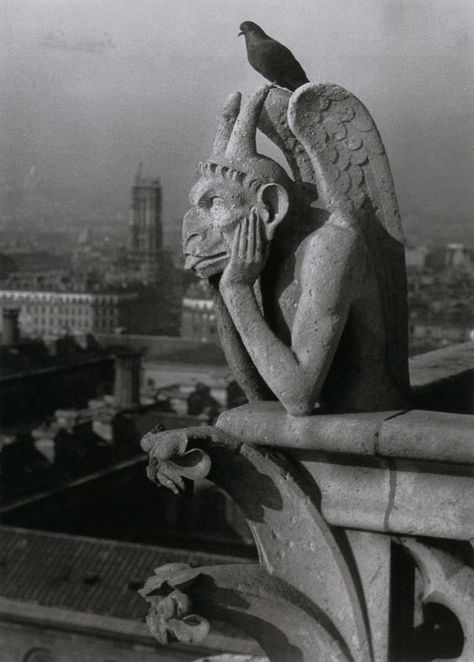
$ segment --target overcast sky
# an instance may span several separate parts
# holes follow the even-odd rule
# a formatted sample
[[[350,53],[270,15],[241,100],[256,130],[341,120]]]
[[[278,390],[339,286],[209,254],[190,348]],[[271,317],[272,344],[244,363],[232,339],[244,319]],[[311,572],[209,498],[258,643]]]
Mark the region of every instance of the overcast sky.
[[[97,208],[127,213],[130,187],[138,162],[143,161],[145,172],[161,176],[165,201],[164,216],[168,223],[180,217],[187,207],[187,194],[194,177],[194,164],[209,155],[217,110],[228,93],[237,88],[247,95],[261,80],[246,62],[243,39],[237,37],[239,23],[247,19],[259,23],[269,34],[288,45],[303,65],[311,81],[338,83],[350,89],[369,107],[379,126],[390,158],[403,213],[408,215],[419,210],[446,214],[446,218],[472,218],[474,169],[472,149],[474,101],[474,1],[468,0],[209,0],[0,0],[2,117],[5,129],[1,138],[1,184],[4,189],[34,177],[66,200],[87,200]]]

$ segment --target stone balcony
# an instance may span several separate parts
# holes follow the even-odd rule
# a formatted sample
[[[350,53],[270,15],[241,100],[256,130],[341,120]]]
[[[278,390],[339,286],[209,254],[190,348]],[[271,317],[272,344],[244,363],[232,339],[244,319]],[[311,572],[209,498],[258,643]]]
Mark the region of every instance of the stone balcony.
[[[162,641],[192,641],[205,634],[208,621],[226,620],[257,641],[272,662],[313,662],[317,661],[400,662],[447,659],[469,662],[474,661],[474,474],[474,345],[469,343],[415,357],[411,362],[414,409],[360,414],[324,415],[294,418],[285,413],[278,403],[249,404],[223,413],[214,428],[187,429],[188,450],[197,447],[211,459],[210,479],[226,490],[241,508],[249,522],[259,553],[259,564],[201,568],[199,572],[167,567],[151,578],[143,594],[151,605],[148,621],[153,633]]]

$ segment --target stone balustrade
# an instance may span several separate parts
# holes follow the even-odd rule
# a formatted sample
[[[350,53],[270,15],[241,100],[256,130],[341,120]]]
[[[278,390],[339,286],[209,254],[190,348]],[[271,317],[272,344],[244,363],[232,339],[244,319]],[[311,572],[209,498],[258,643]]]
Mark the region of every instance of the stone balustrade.
[[[417,409],[359,414],[321,414],[295,418],[286,413],[277,402],[252,403],[223,413],[214,427],[187,429],[187,453],[194,447],[211,460],[209,478],[235,498],[247,518],[259,551],[259,565],[200,568],[190,574],[185,568],[169,569],[143,593],[151,605],[148,624],[161,641],[194,641],[203,623],[217,618],[234,624],[256,640],[272,662],[312,662],[323,660],[369,662],[402,662],[443,659],[474,661],[474,425],[471,388],[474,374],[474,345],[470,343],[412,359],[411,376]],[[444,391],[449,395],[444,412]]]

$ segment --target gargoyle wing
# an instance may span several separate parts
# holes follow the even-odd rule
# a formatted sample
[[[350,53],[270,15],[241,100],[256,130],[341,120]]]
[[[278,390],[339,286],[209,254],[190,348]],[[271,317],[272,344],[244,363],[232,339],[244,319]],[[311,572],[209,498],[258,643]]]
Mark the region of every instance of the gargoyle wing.
[[[301,184],[313,187],[318,183],[308,154],[288,125],[288,110],[291,94],[288,90],[276,87],[269,90],[265,103],[260,115],[258,126],[261,131],[281,150],[287,161],[296,184]],[[312,196],[316,199],[317,193]]]
[[[409,397],[408,358],[408,325],[406,277],[403,238],[399,210],[390,167],[381,138],[371,115],[362,103],[350,92],[336,85],[311,83],[301,87],[292,95],[282,90],[271,90],[260,118],[259,128],[281,149],[290,166],[297,185],[314,186],[322,203],[330,212],[343,211],[352,215],[358,220],[370,252],[377,277],[384,314],[387,343],[387,359],[394,379],[402,393]]]
[[[291,98],[288,109],[288,124],[295,136],[304,147],[312,163],[321,196],[331,212],[342,208],[357,213],[368,202],[378,221],[391,236],[399,242],[404,243],[397,200],[390,168],[383,144],[376,126],[369,112],[357,98],[345,89],[333,84],[309,84],[300,88]]]

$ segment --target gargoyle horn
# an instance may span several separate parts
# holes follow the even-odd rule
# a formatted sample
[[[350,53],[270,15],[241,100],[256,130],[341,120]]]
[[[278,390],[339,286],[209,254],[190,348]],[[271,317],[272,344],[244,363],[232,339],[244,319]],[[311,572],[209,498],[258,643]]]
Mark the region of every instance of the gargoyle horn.
[[[243,158],[251,158],[257,156],[256,147],[256,133],[259,116],[266,98],[270,89],[269,85],[263,85],[258,87],[246,103],[240,112],[233,128],[225,153],[226,158],[238,157]]]
[[[224,156],[231,134],[240,111],[241,101],[241,93],[237,91],[229,95],[224,104],[221,114],[218,119],[215,139],[213,144],[211,160]]]

